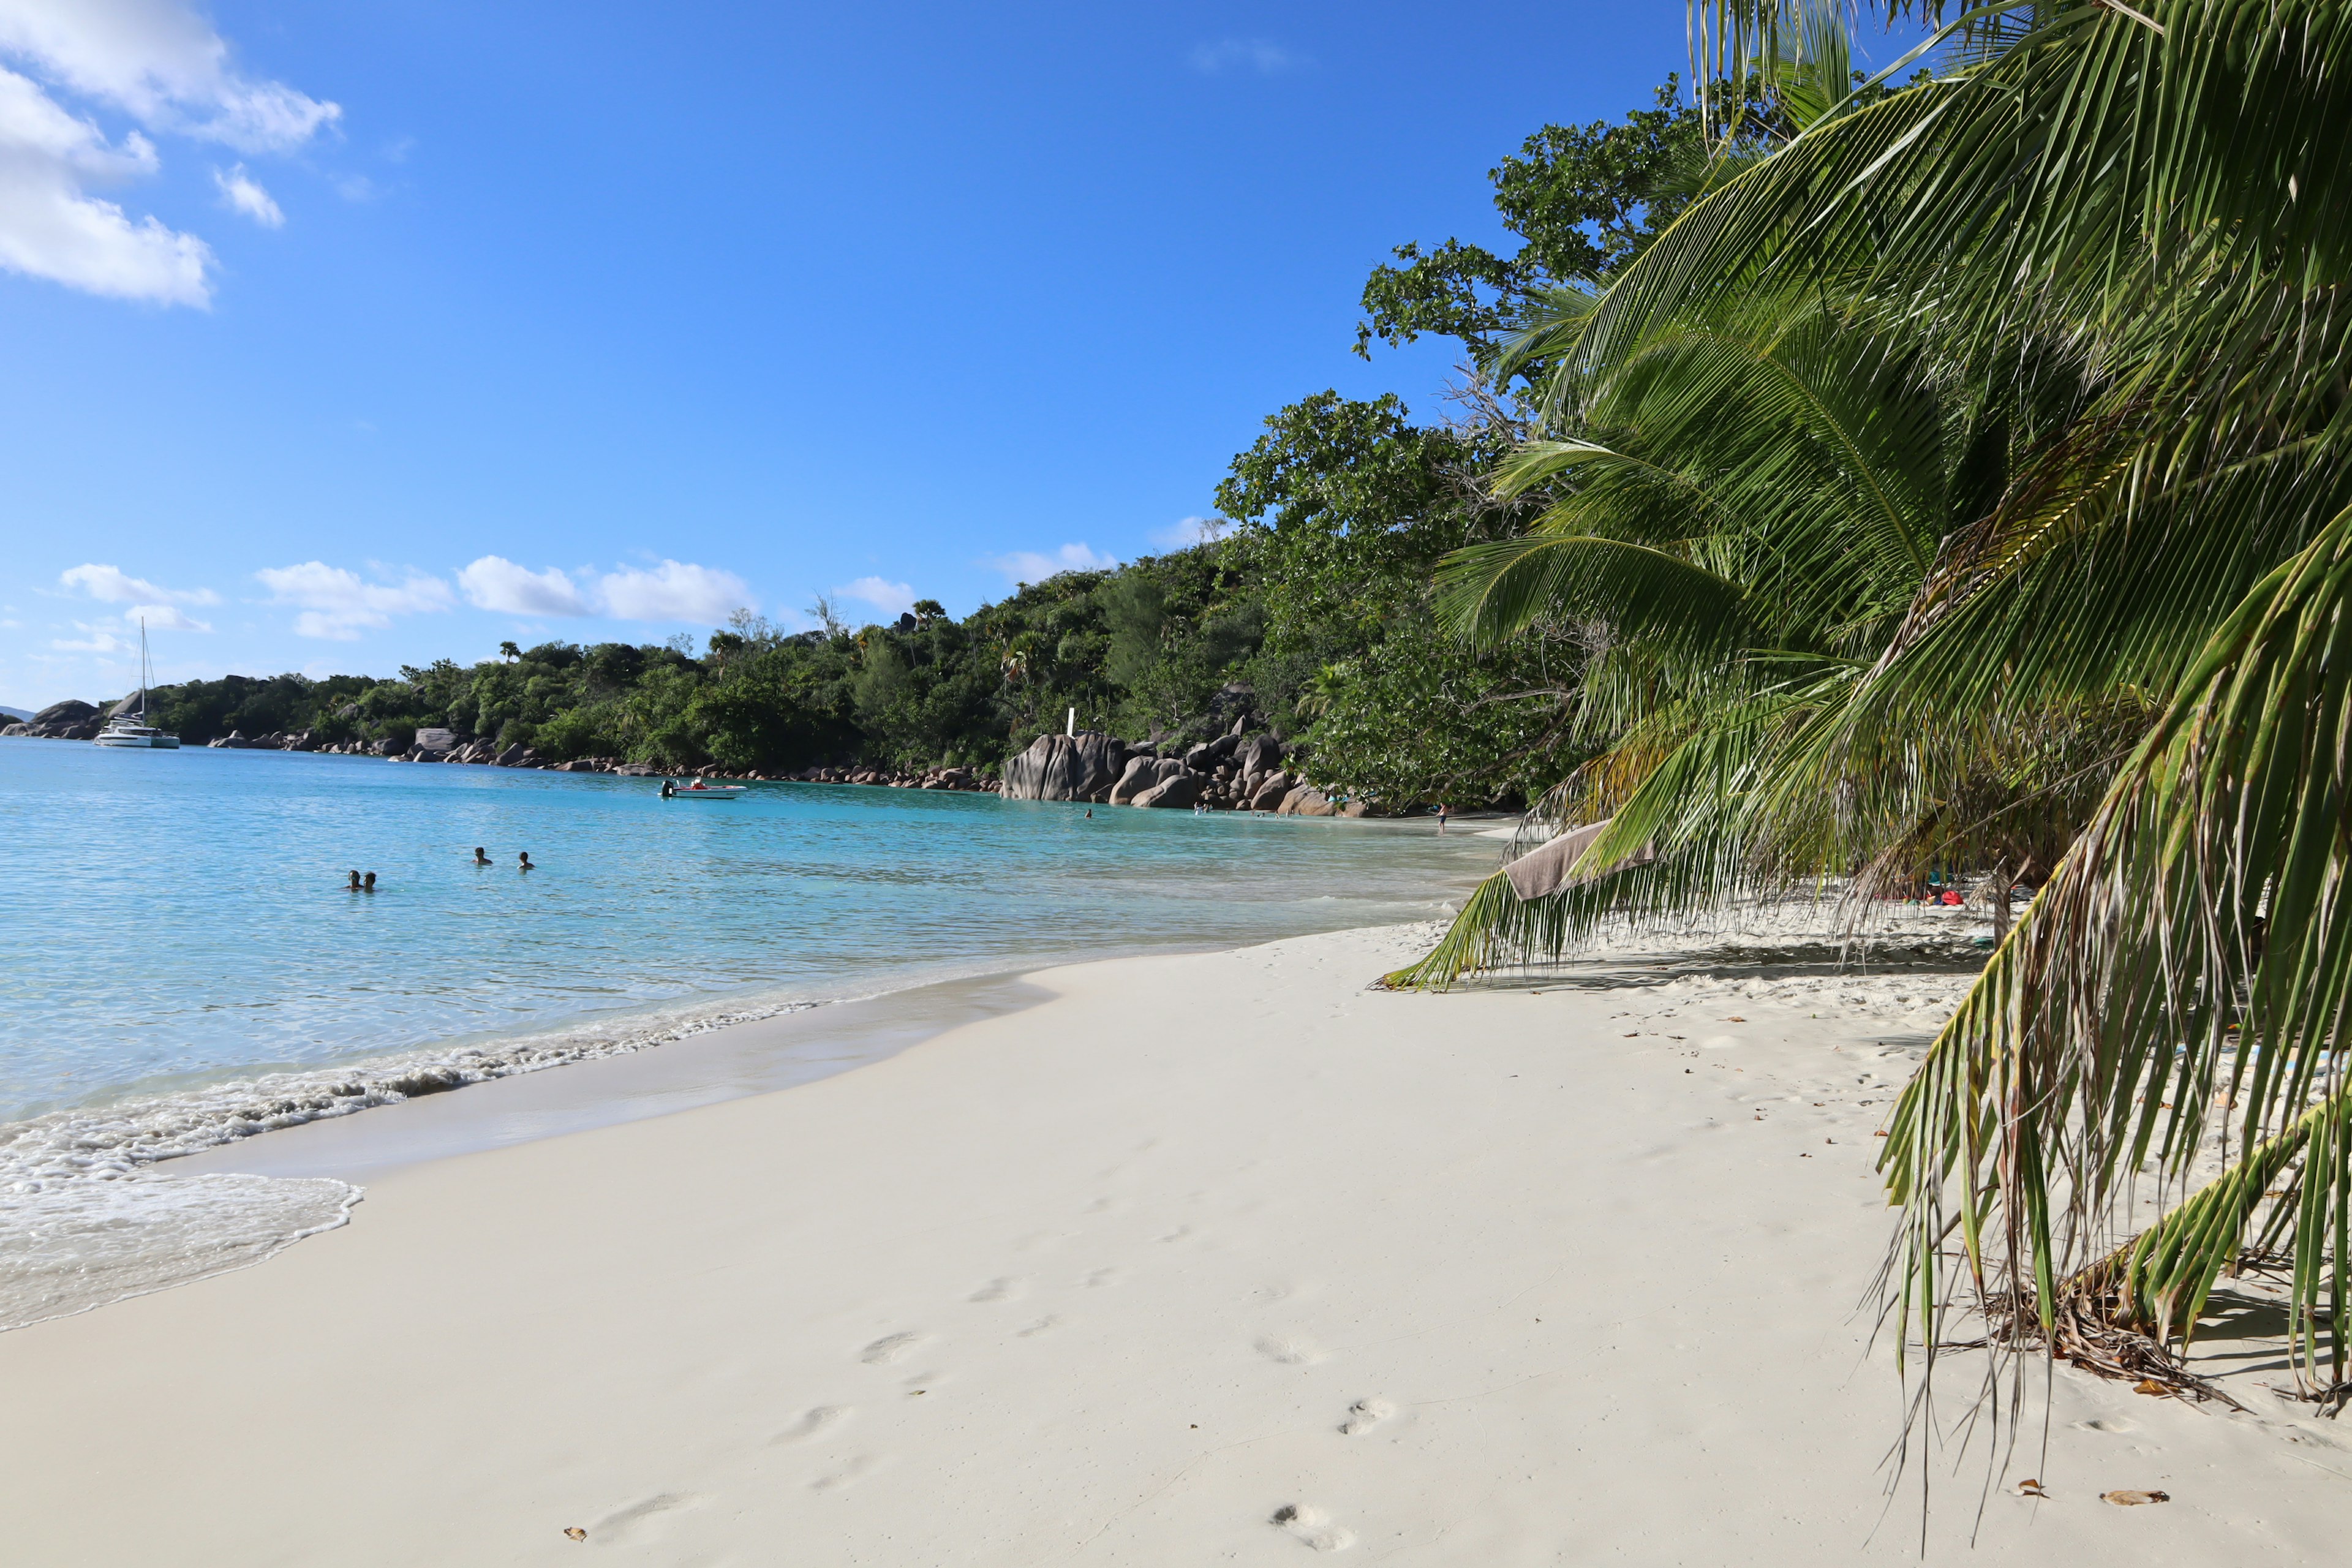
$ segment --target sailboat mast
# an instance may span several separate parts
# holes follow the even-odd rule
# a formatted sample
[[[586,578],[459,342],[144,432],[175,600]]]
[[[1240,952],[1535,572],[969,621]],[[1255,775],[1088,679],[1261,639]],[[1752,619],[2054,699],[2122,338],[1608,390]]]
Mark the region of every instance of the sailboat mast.
[[[139,715],[143,725],[146,718],[146,704],[149,678],[149,663],[148,644],[143,615],[140,619],[142,636],[142,685],[140,690]]]

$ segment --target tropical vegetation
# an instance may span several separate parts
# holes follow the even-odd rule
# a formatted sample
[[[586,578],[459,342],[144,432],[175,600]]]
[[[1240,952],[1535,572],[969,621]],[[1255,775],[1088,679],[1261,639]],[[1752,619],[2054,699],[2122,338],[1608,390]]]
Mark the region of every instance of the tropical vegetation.
[[[1579,277],[1528,289],[1496,347],[1496,374],[1528,378],[1534,424],[1489,479],[1491,494],[1538,509],[1527,531],[1459,549],[1441,569],[1442,614],[1470,647],[1500,647],[1559,626],[1587,627],[1575,721],[1591,754],[1538,805],[1529,834],[1605,821],[1560,892],[1521,902],[1500,878],[1481,888],[1436,951],[1391,983],[1443,985],[1480,966],[1559,955],[1608,920],[1655,921],[1833,879],[1853,916],[1935,868],[1964,869],[2004,910],[2017,881],[2039,887],[1898,1103],[1881,1163],[1900,1222],[1886,1279],[1898,1343],[1939,1348],[1986,1332],[2018,1373],[2026,1349],[2203,1394],[2181,1359],[2219,1279],[2254,1267],[2289,1280],[2296,1386],[2332,1411],[2352,1393],[2352,1091],[2343,1047],[2352,973],[2352,491],[2346,361],[2352,205],[2341,148],[2352,114],[2352,7],[2335,0],[2077,0],[1968,7],[1892,0],[1877,9],[1925,35],[1916,54],[1870,80],[1851,73],[1839,7],[1714,0],[1693,9],[1705,83],[1706,139],[1673,221]],[[2154,1192],[2161,1217],[2142,1225],[2133,1199]]]

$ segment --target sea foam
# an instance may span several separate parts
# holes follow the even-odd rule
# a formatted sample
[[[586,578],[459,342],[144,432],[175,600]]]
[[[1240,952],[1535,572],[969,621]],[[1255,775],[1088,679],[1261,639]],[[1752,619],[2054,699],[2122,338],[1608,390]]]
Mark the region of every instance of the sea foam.
[[[61,1111],[0,1127],[0,1331],[261,1262],[301,1238],[343,1225],[362,1189],[334,1179],[218,1173],[177,1178],[157,1163],[266,1132],[493,1079],[630,1052],[817,1005],[797,1001],[670,1013],[657,1018],[591,1021],[498,1042],[417,1051],[341,1068],[280,1072]]]

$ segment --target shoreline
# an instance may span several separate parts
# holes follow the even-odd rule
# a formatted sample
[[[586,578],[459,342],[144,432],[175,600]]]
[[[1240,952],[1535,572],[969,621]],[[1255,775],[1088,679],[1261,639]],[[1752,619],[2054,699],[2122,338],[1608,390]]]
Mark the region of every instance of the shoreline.
[[[1765,962],[1580,973],[1421,996],[1364,989],[1427,933],[1407,926],[1035,970],[1020,980],[1042,999],[954,1025],[856,1071],[665,1115],[382,1169],[352,1222],[255,1268],[0,1335],[0,1372],[18,1395],[0,1463],[27,1563],[210,1563],[633,1562],[1286,1563],[1309,1549],[1406,1563],[1813,1562],[1822,1550],[1916,1561],[1918,1465],[1890,1497],[1879,1465],[1904,1408],[1889,1351],[1857,1311],[1886,1238],[1870,1137],[1959,974],[1825,974]],[[2309,1416],[2220,1416],[2061,1370],[2044,1460],[2035,1410],[2019,1458],[2051,1497],[1980,1496],[1982,1449],[1932,1455],[1931,1549],[2095,1562],[2309,1562],[2328,1550],[2347,1499],[2309,1467],[2352,1474],[2346,1439]],[[2131,1486],[2169,1490],[2164,1509],[2113,1509],[2096,1494]]]
[[[9,1028],[8,1118],[0,1124],[0,1329],[208,1272],[211,1249],[260,1256],[339,1219],[351,1194],[196,1180],[247,1161],[198,1154],[295,1128],[468,1098],[443,1092],[629,1053],[793,1008],[1141,951],[1199,951],[1294,932],[1432,913],[1487,870],[1486,847],[1425,843],[1426,828],[1329,837],[1134,814],[1083,822],[1084,808],[1027,812],[954,795],[774,791],[726,815],[666,811],[646,786],[394,771],[360,782],[226,752],[211,765],[140,765],[83,747],[55,747],[13,782],[36,841],[53,847],[76,800],[95,787],[134,806],[96,898],[34,925]],[[579,1126],[631,1115],[632,1094],[675,1105],[762,1087],[678,1088],[664,1079],[682,1065],[622,1070],[524,1094],[574,1101],[551,1126]],[[528,879],[467,869],[467,844],[538,847],[544,868]],[[27,892],[72,858],[47,847],[22,860],[10,910],[36,919]],[[388,896],[355,900],[320,864],[383,868]],[[194,835],[172,883],[148,890],[141,878],[178,833]],[[148,998],[79,976],[139,973]],[[588,1090],[643,1072],[659,1087]]]

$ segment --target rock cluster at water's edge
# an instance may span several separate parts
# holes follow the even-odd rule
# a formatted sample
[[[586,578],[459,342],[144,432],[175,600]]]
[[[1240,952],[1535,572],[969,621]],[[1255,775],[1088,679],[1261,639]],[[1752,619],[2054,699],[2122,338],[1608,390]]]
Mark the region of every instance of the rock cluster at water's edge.
[[[1003,792],[1008,798],[1072,801],[1149,808],[1245,810],[1307,816],[1367,816],[1372,808],[1362,801],[1338,802],[1283,768],[1285,744],[1271,732],[1253,731],[1250,712],[1242,710],[1221,737],[1182,748],[1180,754],[1163,755],[1150,743],[1129,742],[1097,731],[1043,735],[1005,764]]]

